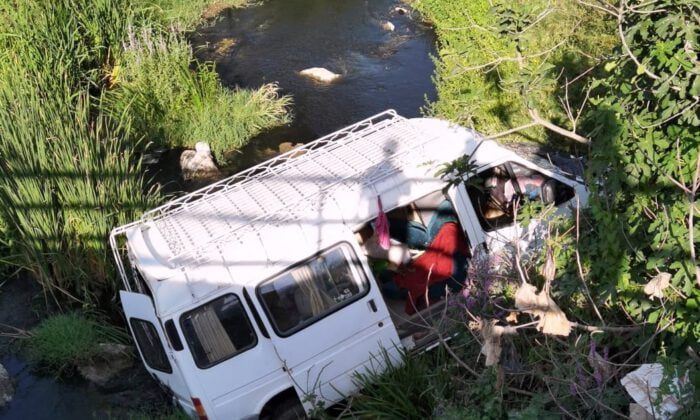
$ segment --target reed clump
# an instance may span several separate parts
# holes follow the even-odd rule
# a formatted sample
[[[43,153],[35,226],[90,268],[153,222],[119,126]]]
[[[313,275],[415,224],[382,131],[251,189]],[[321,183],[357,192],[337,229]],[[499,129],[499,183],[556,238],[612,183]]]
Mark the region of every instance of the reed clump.
[[[128,336],[125,331],[106,323],[97,321],[88,316],[77,313],[68,313],[51,316],[44,320],[28,334],[28,348],[31,358],[43,368],[54,374],[58,375],[74,369],[81,363],[88,362],[100,353],[100,343],[128,343]]]
[[[134,122],[132,129],[136,136],[142,135],[155,145],[170,147],[193,147],[200,140],[209,144],[215,157],[220,164],[226,164],[225,153],[242,147],[254,136],[263,130],[290,122],[287,108],[291,102],[288,96],[279,96],[277,87],[271,83],[256,89],[229,89],[222,87],[212,64],[195,62],[190,45],[175,33],[162,33],[148,26],[137,30],[130,28],[128,37],[111,72],[110,82],[113,87],[109,102],[114,115],[130,114]]]

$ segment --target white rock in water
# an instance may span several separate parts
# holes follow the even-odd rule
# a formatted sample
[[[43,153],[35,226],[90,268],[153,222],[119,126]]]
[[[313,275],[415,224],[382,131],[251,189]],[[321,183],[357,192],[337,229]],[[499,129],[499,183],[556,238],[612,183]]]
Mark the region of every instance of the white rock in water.
[[[390,32],[395,30],[395,26],[392,22],[388,21],[387,21],[383,23],[382,24],[382,29],[383,29]]]
[[[15,392],[15,388],[12,380],[9,374],[2,364],[0,364],[0,408],[12,401]]]
[[[405,15],[408,14],[408,10],[406,8],[400,7],[395,7],[394,10],[397,13],[401,15]]]
[[[301,75],[323,83],[330,83],[336,80],[342,76],[332,72],[324,68],[318,67],[313,67],[301,71],[300,74]]]
[[[183,151],[180,157],[180,164],[184,180],[215,178],[220,176],[220,172],[214,162],[210,148],[208,144],[203,142],[198,142],[195,147],[195,150],[187,150]]]

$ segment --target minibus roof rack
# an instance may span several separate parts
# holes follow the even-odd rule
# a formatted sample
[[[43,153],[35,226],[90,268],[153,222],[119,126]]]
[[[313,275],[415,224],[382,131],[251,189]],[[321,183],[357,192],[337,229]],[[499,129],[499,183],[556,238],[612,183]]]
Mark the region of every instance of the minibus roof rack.
[[[433,138],[419,130],[409,121],[392,110],[387,110],[280,155],[232,176],[171,201],[144,214],[139,222],[134,223],[144,228],[156,228],[167,243],[171,256],[168,261],[172,269],[196,264],[206,255],[218,249],[219,244],[241,240],[264,221],[284,222],[297,219],[303,214],[308,214],[309,206],[320,206],[317,200],[308,200],[321,192],[328,193],[346,183],[348,187],[372,184],[396,172],[403,162],[402,156],[410,154],[413,162],[421,146]]]

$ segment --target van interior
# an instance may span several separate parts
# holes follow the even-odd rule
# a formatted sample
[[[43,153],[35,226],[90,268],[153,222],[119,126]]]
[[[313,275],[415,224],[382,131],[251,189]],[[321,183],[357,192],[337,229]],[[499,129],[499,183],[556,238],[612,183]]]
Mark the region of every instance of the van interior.
[[[356,238],[368,259],[374,275],[380,285],[383,296],[402,341],[410,336],[417,347],[433,340],[430,327],[443,313],[448,297],[460,292],[466,279],[466,269],[470,257],[468,240],[460,224],[453,206],[444,191],[436,191],[406,205],[387,212],[388,228],[381,226],[383,222],[375,219],[368,222],[355,231]],[[384,247],[379,244],[384,239]]]
[[[519,196],[528,200],[541,202],[545,205],[559,205],[571,199],[576,195],[573,188],[555,179],[546,176],[534,170],[513,162],[509,162],[484,170],[470,182],[466,186],[470,198],[475,208],[480,224],[485,231],[492,231],[512,224],[514,219],[514,206]]]
[[[445,192],[441,190],[429,194],[404,206],[387,212],[388,229],[377,219],[368,222],[355,231],[356,238],[368,259],[374,275],[381,287],[383,296],[402,340],[410,335],[418,346],[431,340],[431,327],[443,314],[447,300],[461,292],[467,276],[467,268],[471,259],[469,241],[458,219],[454,208]],[[541,202],[546,205],[559,205],[573,198],[576,193],[572,187],[514,162],[508,162],[479,172],[466,186],[470,198],[475,208],[481,226],[487,232],[511,225],[514,221],[514,206],[523,199]],[[380,246],[382,228],[384,232],[385,247]]]

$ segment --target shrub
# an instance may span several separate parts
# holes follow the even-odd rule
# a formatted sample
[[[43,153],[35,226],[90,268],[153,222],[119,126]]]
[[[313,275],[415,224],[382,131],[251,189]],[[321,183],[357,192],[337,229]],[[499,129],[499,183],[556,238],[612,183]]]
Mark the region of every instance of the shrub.
[[[230,90],[221,86],[213,65],[196,63],[189,44],[174,34],[165,34],[146,28],[129,34],[129,41],[112,72],[113,90],[110,94],[110,104],[115,115],[131,114],[134,119],[133,132],[135,136],[144,136],[155,144],[170,147],[193,147],[196,142],[203,141],[209,143],[216,159],[222,164],[226,163],[225,153],[241,148],[255,135],[261,131],[288,122],[287,106],[291,103],[289,97],[279,97],[276,86],[266,85],[256,90],[238,89]]]
[[[108,342],[119,342],[123,343],[127,341],[127,336],[124,331],[105,323],[101,323],[76,313],[70,313],[48,317],[44,320],[33,330],[29,339],[28,348],[30,356],[43,367],[57,374],[63,373],[90,359],[96,355],[99,343]]]
[[[700,260],[697,254],[700,247],[700,224],[698,220],[698,195],[700,187],[700,118],[698,113],[700,97],[700,63],[690,45],[696,45],[700,28],[697,18],[698,8],[682,1],[665,0],[633,9],[624,7],[624,33],[630,52],[623,48],[605,65],[610,74],[598,81],[605,90],[595,98],[596,108],[590,123],[598,134],[593,144],[590,175],[597,195],[592,207],[591,245],[585,254],[600,300],[608,304],[621,303],[637,322],[648,322],[662,328],[669,318],[674,320],[667,330],[672,335],[663,341],[681,355],[689,345],[700,351]],[[668,273],[670,280],[660,299],[645,295],[643,286],[659,273]]]

